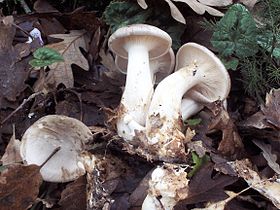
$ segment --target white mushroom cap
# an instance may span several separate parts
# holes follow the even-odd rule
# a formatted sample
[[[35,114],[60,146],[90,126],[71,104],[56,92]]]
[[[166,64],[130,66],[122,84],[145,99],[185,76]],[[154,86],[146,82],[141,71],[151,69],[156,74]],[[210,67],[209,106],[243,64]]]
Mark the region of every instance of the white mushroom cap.
[[[40,170],[42,176],[45,181],[56,182],[66,182],[74,180],[86,172],[79,155],[85,148],[85,144],[92,138],[91,132],[87,126],[77,119],[59,115],[47,115],[49,116],[42,117],[27,129],[22,138],[22,142],[20,150],[23,161],[29,165],[32,164],[41,165],[57,147],[61,148]]]
[[[111,50],[117,55],[123,58],[128,58],[128,53],[126,47],[127,42],[134,42],[144,44],[148,47],[149,51],[149,59],[157,58],[167,53],[171,47],[172,41],[169,35],[165,32],[157,27],[145,24],[133,24],[119,29],[112,34],[108,40],[108,44]]]
[[[201,45],[194,43],[187,43],[180,48],[177,53],[176,58],[176,65],[175,69],[178,70],[186,66],[189,66],[194,64],[197,66],[198,72],[204,74],[200,77],[206,77],[204,81],[193,87],[188,91],[186,93],[184,97],[190,98],[197,102],[204,103],[208,103],[213,102],[217,100],[224,100],[228,95],[230,90],[231,84],[229,75],[226,69],[220,59],[212,52],[205,47]]]
[[[150,67],[151,71],[155,74],[155,83],[157,84],[163,79],[167,76],[174,70],[175,62],[175,56],[173,51],[171,47],[168,52],[164,55],[160,57],[150,60]],[[115,64],[119,71],[125,74],[126,74],[127,70],[127,66],[128,60],[119,56],[116,56],[115,60]]]

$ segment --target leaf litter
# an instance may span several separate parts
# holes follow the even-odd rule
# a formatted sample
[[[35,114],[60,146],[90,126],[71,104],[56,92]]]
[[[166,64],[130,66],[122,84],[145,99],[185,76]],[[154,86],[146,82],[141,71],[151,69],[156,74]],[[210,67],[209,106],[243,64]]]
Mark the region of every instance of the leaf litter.
[[[82,7],[70,12],[59,12],[55,5],[43,0],[37,0],[33,8],[37,13],[20,16],[16,16],[14,21],[12,16],[1,17],[0,38],[1,73],[0,98],[0,120],[7,118],[0,129],[1,140],[2,162],[1,170],[0,181],[0,201],[3,209],[27,209],[33,206],[36,210],[41,207],[53,209],[140,209],[148,192],[152,169],[161,163],[147,160],[146,151],[135,152],[135,147],[128,147],[109,126],[106,117],[107,109],[113,110],[118,106],[125,80],[124,76],[118,73],[114,61],[114,56],[106,47],[109,32],[103,21],[92,12],[85,12]],[[193,128],[192,141],[188,143],[188,150],[197,154],[197,162],[202,164],[189,180],[187,196],[178,203],[175,209],[225,209],[233,203],[241,209],[249,203],[254,209],[261,208],[258,202],[271,208],[280,208],[279,183],[278,183],[280,152],[277,146],[280,138],[279,88],[273,88],[267,95],[263,104],[246,95],[243,102],[233,90],[229,98],[229,106],[227,110],[217,102],[207,105],[194,119],[201,118],[198,123],[186,125],[186,134]],[[82,176],[74,182],[58,185],[43,182],[39,172],[40,167],[34,165],[26,166],[18,164],[21,160],[18,153],[21,137],[26,129],[37,119],[42,116],[54,113],[74,117],[86,123],[92,131],[94,137],[87,152],[99,155],[98,168],[88,170],[87,176]],[[182,23],[198,25],[196,21],[209,16],[199,16],[206,12],[215,16],[222,16],[232,1],[169,1],[164,1],[168,8],[165,13]],[[39,46],[35,38],[30,45],[19,40],[14,36],[20,32],[27,39],[27,33],[36,26],[40,29],[46,47],[54,49],[63,56],[64,62],[52,64],[46,68],[32,69],[28,64],[32,54]],[[203,34],[199,24],[198,33],[186,34],[183,27],[177,27],[175,34],[177,46],[183,44],[182,40],[199,40],[206,41],[210,48],[214,49],[210,42],[211,34]],[[154,8],[154,4],[140,0],[134,2],[135,8],[144,14],[149,8]],[[242,113],[242,108],[250,100],[255,102],[248,113]],[[240,1],[252,11],[259,5],[255,2]],[[194,163],[189,155],[185,163],[192,167]],[[35,96],[23,103],[33,92],[35,90]],[[264,163],[257,162],[254,158],[263,159]],[[16,124],[16,131],[13,133],[12,124]],[[202,161],[205,156],[209,157],[209,161]],[[167,29],[169,20],[165,18]],[[42,90],[46,94],[36,94]],[[234,48],[235,53],[241,49]],[[246,201],[243,195],[246,190]],[[242,46],[247,44],[241,41]],[[113,23],[116,28],[118,23]],[[256,48],[251,48],[255,53]],[[195,13],[189,13],[192,9]]]

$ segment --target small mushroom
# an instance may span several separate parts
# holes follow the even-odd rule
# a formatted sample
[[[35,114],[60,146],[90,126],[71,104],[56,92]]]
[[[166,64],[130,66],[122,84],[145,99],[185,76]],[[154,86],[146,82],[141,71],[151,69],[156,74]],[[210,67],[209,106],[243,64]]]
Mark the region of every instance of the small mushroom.
[[[117,127],[118,135],[128,141],[133,139],[134,135],[134,128],[129,127],[130,122],[133,121],[141,126],[145,126],[145,121],[147,112],[153,93],[153,71],[151,73],[149,61],[160,57],[167,53],[171,46],[172,40],[168,34],[160,29],[154,26],[143,24],[135,24],[121,28],[114,32],[110,37],[108,43],[109,47],[116,55],[128,60],[127,69],[126,82],[124,90],[118,110],[118,117],[116,125]]]
[[[168,210],[172,210],[174,207],[180,200],[185,199],[188,195],[188,184],[189,180],[187,178],[187,174],[185,171],[186,167],[184,166],[172,164],[165,164],[164,166],[158,167],[152,172],[151,179],[149,182],[149,186],[148,193],[142,205],[142,210],[162,210],[160,209]]]
[[[157,84],[167,76],[174,70],[175,62],[175,56],[173,51],[171,47],[168,52],[164,55],[158,58],[151,60],[150,61],[150,67],[152,74],[153,78],[155,75],[155,83]],[[116,56],[115,61],[116,66],[120,72],[126,74],[127,68],[127,63],[128,63],[127,59],[125,59],[119,56]]]
[[[224,82],[220,88],[221,93],[218,99],[215,94],[212,94],[204,96],[195,90],[189,91],[184,95],[181,108],[182,116],[184,121],[204,108],[203,103],[208,103],[212,102],[216,100],[225,100],[230,90],[230,80],[228,76],[220,75],[224,77]],[[219,68],[224,68],[221,62],[214,59],[216,57],[211,51],[204,47],[198,44],[194,43],[188,43],[182,46],[181,46],[176,55],[176,65],[175,70],[178,70],[185,66],[192,64],[195,60],[198,66],[204,63],[209,63],[209,61],[216,62],[216,66]],[[224,102],[225,107],[226,106],[226,102]]]
[[[41,165],[50,155],[56,148],[60,147],[59,151],[41,168],[40,173],[45,181],[54,182],[66,182],[74,180],[85,173],[85,169],[80,154],[85,149],[85,145],[92,137],[91,132],[87,126],[77,119],[59,115],[47,115],[49,116],[42,117],[27,129],[22,138],[20,151],[22,159],[28,165],[32,164]]]
[[[183,46],[190,48],[189,56],[192,58],[182,68],[170,75],[160,82],[156,88],[150,105],[146,122],[146,133],[148,144],[153,145],[158,151],[159,157],[166,159],[167,157],[174,158],[185,157],[185,149],[184,145],[185,141],[185,136],[182,132],[183,122],[182,124],[181,109],[182,97],[186,95],[197,103],[207,103],[226,98],[230,88],[230,79],[227,71],[221,61],[208,49],[200,45],[193,43],[189,43]]]

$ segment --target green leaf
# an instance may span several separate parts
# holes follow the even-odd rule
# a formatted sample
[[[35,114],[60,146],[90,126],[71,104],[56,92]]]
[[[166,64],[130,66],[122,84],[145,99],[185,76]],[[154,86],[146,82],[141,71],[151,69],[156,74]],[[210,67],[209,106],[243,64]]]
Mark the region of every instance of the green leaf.
[[[41,67],[48,66],[56,62],[59,62],[64,61],[64,60],[61,54],[54,50],[46,47],[42,47],[44,48],[38,48],[33,54],[34,59],[33,59],[28,63],[33,67]]]
[[[234,55],[239,58],[243,58],[255,55],[258,51],[257,38],[257,28],[254,20],[250,13],[243,5],[239,4],[235,4],[231,6],[223,17],[216,25],[211,41],[212,45],[216,48],[223,57],[228,57]]]
[[[112,1],[106,8],[103,14],[103,17],[107,25],[111,26],[111,31],[112,33],[118,29],[119,28],[132,24],[140,23],[144,23],[150,14],[150,10],[142,10],[140,6],[138,4],[131,2],[116,2]]]
[[[190,126],[195,126],[201,123],[202,119],[200,118],[192,118],[194,119],[189,119],[184,122],[186,123]]]
[[[273,57],[276,57],[274,58],[279,59],[280,57],[280,34],[277,34],[275,37],[271,31],[266,31],[261,34],[257,36],[257,43],[264,49],[268,52],[270,53],[271,52]],[[272,49],[273,46],[273,51]]]
[[[202,166],[202,165],[206,164],[210,160],[209,156],[205,155],[201,158],[195,153],[197,152],[193,152],[191,153],[192,155],[192,160],[194,165],[192,170],[188,173],[188,176],[189,178],[193,176]]]
[[[226,68],[227,69],[229,69],[236,70],[238,66],[239,62],[240,61],[236,58],[231,58],[228,60],[227,60],[223,58],[221,58],[222,61]]]

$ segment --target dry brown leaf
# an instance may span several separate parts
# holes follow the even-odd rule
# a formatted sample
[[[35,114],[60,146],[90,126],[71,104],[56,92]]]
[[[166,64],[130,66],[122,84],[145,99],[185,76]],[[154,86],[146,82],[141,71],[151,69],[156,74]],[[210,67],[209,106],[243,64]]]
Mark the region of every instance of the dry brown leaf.
[[[237,172],[239,176],[245,180],[250,187],[254,189],[267,198],[272,201],[273,204],[279,209],[280,209],[280,184],[276,181],[266,179],[262,179],[256,171],[252,170],[251,162],[247,159],[242,159],[244,160],[237,160],[233,162],[229,162],[228,164]]]
[[[60,210],[69,210],[86,209],[86,181],[85,176],[83,176],[81,177],[75,181],[67,185],[67,186],[63,191],[61,194],[61,198],[59,202],[59,203],[61,206]]]
[[[201,169],[193,176],[189,183],[189,188],[188,197],[180,202],[179,201],[178,210],[180,206],[181,207],[185,206],[186,204],[190,204],[200,202],[215,202],[226,198],[227,197],[224,191],[224,187],[225,187],[237,181],[237,177],[226,176],[228,175],[217,174],[216,176],[212,177],[213,168],[213,164],[209,163],[208,163],[204,165],[203,165]]]
[[[261,109],[265,116],[266,122],[274,126],[279,129],[280,129],[280,88],[278,89],[272,89],[269,94],[266,94],[266,101],[265,105],[261,107]]]
[[[24,166],[22,165],[12,165],[7,168],[1,173],[0,178],[0,202],[1,210],[24,210],[29,208],[33,203],[36,199],[39,192],[39,188],[42,182],[42,178],[40,172],[40,167],[35,165]]]
[[[105,51],[104,48],[101,48],[99,52],[99,55],[101,59],[101,63],[109,70],[112,72],[118,72],[117,68],[115,64],[115,60],[111,53]]]
[[[147,194],[147,190],[149,189],[149,181],[151,177],[153,170],[150,170],[142,180],[137,187],[131,194],[129,198],[129,202],[132,207],[136,207],[140,208],[141,207],[144,200]]]
[[[47,81],[56,87],[58,85],[62,83],[68,88],[73,87],[74,83],[72,69],[70,65],[75,64],[81,67],[82,69],[87,70],[90,68],[88,62],[81,52],[79,48],[82,48],[87,51],[88,49],[88,43],[85,31],[81,30],[73,30],[68,34],[54,34],[49,36],[51,37],[61,39],[64,41],[56,43],[47,45],[45,47],[51,48],[59,52],[64,58],[64,62],[55,63],[49,66],[50,71],[45,81]]]
[[[242,192],[243,192],[243,189],[240,193],[236,193],[231,191],[225,191],[225,192],[229,197],[221,201],[220,201],[213,203],[207,203],[206,207],[204,208],[195,208],[191,210],[224,210],[227,203],[229,202],[236,197]],[[247,190],[246,188],[245,190]]]
[[[252,141],[262,150],[262,153],[267,162],[271,169],[272,169],[278,174],[280,174],[280,167],[278,163],[277,162],[277,156],[275,153],[274,155],[270,144],[266,144],[263,142],[255,140]]]
[[[219,145],[218,149],[223,155],[232,156],[238,156],[243,152],[244,148],[241,138],[235,125],[229,114],[225,109],[220,103],[212,103],[209,108],[210,108],[214,115],[214,117],[212,118],[208,128],[210,130],[217,129],[222,131],[223,132],[222,139]]]
[[[53,7],[50,3],[47,2],[49,1],[43,0],[37,0],[34,4],[33,9],[34,7],[34,10],[38,13],[59,13],[59,11]]]
[[[27,59],[21,60],[20,54],[23,52],[18,52],[16,48],[14,48],[12,44],[16,30],[11,24],[14,22],[12,16],[8,16],[3,18],[0,17],[0,58],[1,62],[0,69],[0,100],[1,108],[5,108],[4,101],[8,100],[13,102],[17,100],[17,96],[27,87],[25,81],[29,74],[28,61]],[[25,49],[29,48],[27,45]]]
[[[15,132],[13,132],[13,135],[10,140],[8,145],[7,146],[4,154],[1,159],[1,161],[3,165],[7,165],[15,163],[18,163],[22,161],[22,159],[20,155],[20,148],[21,142],[15,138]]]

